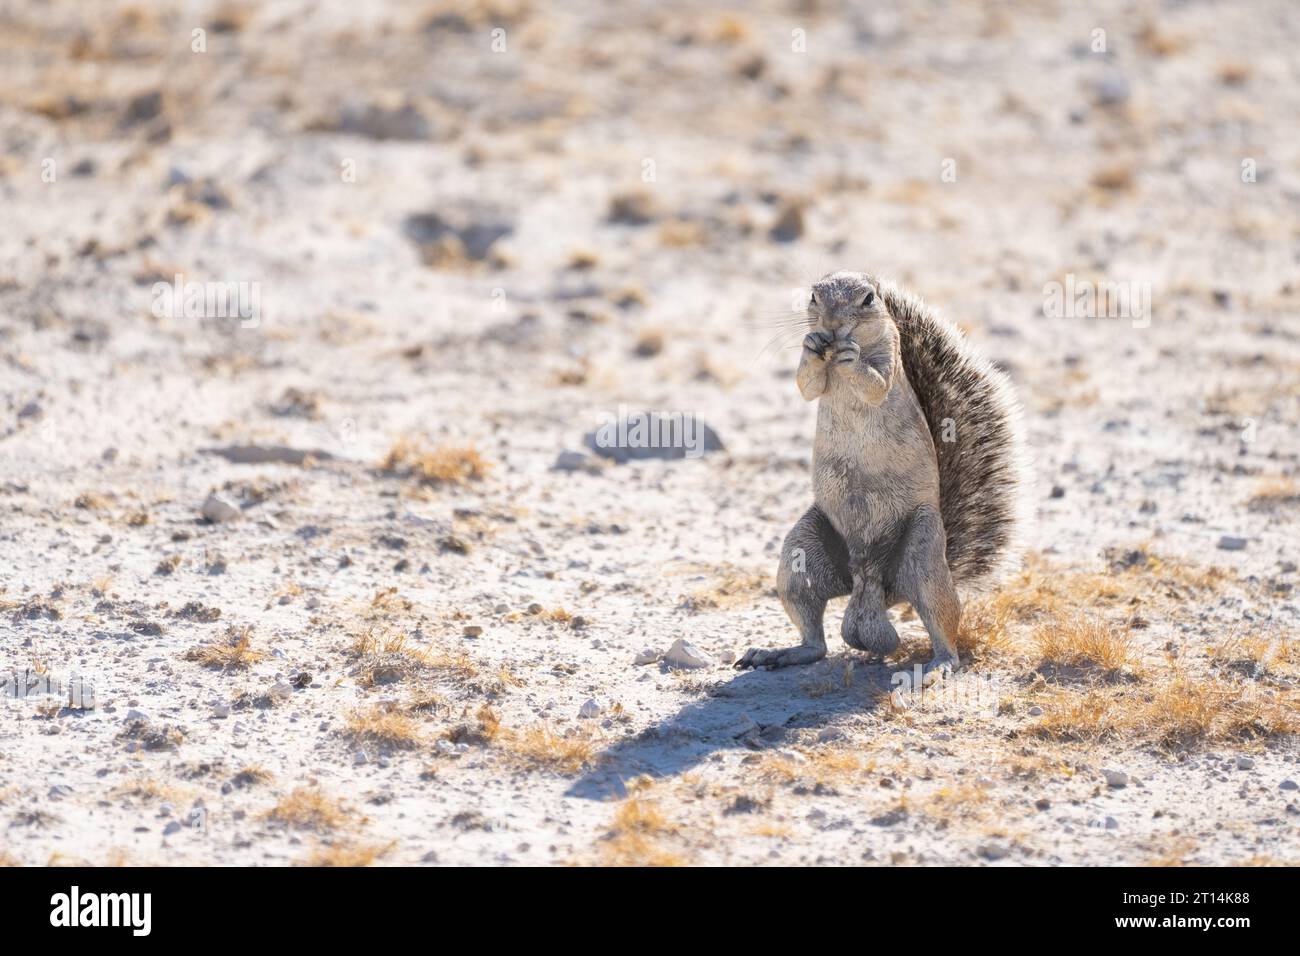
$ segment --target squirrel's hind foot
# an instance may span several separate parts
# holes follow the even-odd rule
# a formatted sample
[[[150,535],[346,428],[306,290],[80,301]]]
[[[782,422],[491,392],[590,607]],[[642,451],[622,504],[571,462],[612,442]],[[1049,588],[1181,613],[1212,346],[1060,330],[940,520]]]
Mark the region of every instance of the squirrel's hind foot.
[[[928,687],[942,680],[948,679],[960,666],[959,658],[955,657],[944,656],[935,658],[922,667],[922,686]]]
[[[772,650],[751,648],[733,665],[737,670],[764,668],[769,670],[788,666],[808,664],[823,659],[826,655],[826,648],[808,645]]]

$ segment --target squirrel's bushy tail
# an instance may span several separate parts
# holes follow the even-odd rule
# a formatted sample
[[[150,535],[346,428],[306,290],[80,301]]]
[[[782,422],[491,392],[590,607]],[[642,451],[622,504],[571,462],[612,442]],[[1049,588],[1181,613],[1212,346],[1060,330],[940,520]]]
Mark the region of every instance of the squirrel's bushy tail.
[[[1032,506],[1032,477],[1021,428],[1019,404],[1007,376],[974,350],[959,330],[935,316],[919,298],[883,281],[877,287],[899,330],[904,370],[926,417],[936,450],[940,487],[940,509],[946,533],[948,563],[956,583],[968,587],[986,583],[1019,564],[1018,546]]]

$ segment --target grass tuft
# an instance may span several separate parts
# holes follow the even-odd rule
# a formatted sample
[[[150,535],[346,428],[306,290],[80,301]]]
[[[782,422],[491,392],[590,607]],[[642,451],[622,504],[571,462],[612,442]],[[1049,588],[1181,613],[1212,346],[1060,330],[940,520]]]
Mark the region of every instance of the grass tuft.
[[[224,640],[196,646],[185,653],[185,659],[196,661],[204,666],[218,668],[224,670],[245,668],[265,658],[264,652],[251,648],[251,631],[248,627],[232,628],[228,630]]]
[[[406,437],[398,439],[380,464],[383,471],[415,478],[430,485],[464,485],[482,480],[490,472],[492,465],[471,445],[455,446],[445,445],[430,449],[421,440]]]

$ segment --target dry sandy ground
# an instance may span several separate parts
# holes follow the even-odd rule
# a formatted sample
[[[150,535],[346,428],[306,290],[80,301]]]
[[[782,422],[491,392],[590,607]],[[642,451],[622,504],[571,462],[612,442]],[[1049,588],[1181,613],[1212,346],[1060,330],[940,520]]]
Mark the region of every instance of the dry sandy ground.
[[[0,858],[20,864],[561,863],[1048,864],[1298,862],[1296,686],[1300,218],[1300,12],[1294,4],[760,3],[732,13],[697,3],[101,3],[4,1],[0,8],[0,644],[5,672],[87,676],[95,706],[61,707],[55,696],[0,701]],[[792,384],[797,342],[774,327],[817,275],[846,266],[892,276],[924,295],[1009,370],[1024,400],[1038,483],[1026,571],[967,607],[966,668],[936,697],[891,696],[892,679],[929,653],[916,620],[901,620],[905,649],[882,666],[832,643],[831,659],[805,669],[735,674],[731,654],[797,640],[771,589],[780,539],[807,506],[813,414]],[[699,414],[727,446],[700,459],[552,469],[620,406]],[[1074,280],[1147,284],[1151,309],[1142,317],[1045,316],[1045,285]],[[244,283],[260,297],[254,321],[156,308],[155,282]],[[697,671],[633,661],[681,638],[709,657]],[[243,445],[288,461],[232,461],[213,451]],[[200,516],[214,491],[238,512],[226,522]]]

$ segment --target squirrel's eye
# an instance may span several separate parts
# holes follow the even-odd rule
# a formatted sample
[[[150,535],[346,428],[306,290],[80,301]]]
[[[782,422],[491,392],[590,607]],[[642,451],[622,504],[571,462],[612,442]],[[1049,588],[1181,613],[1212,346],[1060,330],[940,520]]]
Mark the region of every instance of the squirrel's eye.
[[[864,308],[868,308],[873,304],[875,296],[874,292],[868,292],[862,301],[861,306]]]
[[[816,295],[815,290],[811,294],[810,303],[814,305],[819,304]]]

